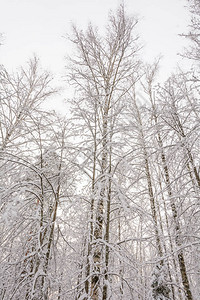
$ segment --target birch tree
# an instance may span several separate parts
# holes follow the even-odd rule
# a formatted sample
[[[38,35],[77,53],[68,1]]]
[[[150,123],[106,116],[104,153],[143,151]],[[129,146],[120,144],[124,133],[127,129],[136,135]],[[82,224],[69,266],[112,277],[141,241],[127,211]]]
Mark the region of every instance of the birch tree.
[[[90,183],[90,199],[88,200],[90,204],[88,215],[88,236],[86,240],[87,250],[87,266],[85,274],[85,288],[78,297],[86,299],[110,299],[112,286],[109,271],[111,249],[109,245],[111,239],[110,234],[110,229],[111,207],[113,200],[113,178],[119,144],[119,136],[121,139],[119,124],[120,117],[126,105],[126,94],[132,84],[127,83],[130,76],[136,80],[139,63],[137,57],[138,47],[137,42],[137,37],[132,34],[137,23],[136,19],[127,17],[124,11],[124,7],[121,5],[116,14],[110,13],[108,23],[104,37],[100,36],[97,29],[90,24],[85,33],[74,26],[72,41],[76,47],[77,55],[71,61],[69,76],[70,83],[73,84],[77,92],[73,102],[74,108],[74,116],[78,118],[83,132],[79,146],[79,150],[81,154],[83,163],[80,165],[84,173],[88,176]]]
[[[5,184],[1,198],[7,200],[6,205],[2,208],[1,215],[2,236],[1,245],[2,256],[1,259],[1,266],[4,272],[1,276],[1,293],[2,299],[18,299],[19,296],[25,299],[48,299],[57,295],[61,291],[62,279],[58,284],[56,276],[61,276],[57,269],[57,265],[60,248],[57,244],[62,230],[58,225],[57,216],[59,207],[67,206],[67,200],[73,188],[69,164],[66,164],[66,153],[67,149],[65,143],[67,134],[65,122],[60,121],[56,125],[56,119],[51,116],[50,123],[46,124],[45,116],[43,115],[34,120],[35,129],[31,131],[31,139],[28,144],[31,150],[31,159],[27,157],[9,153],[4,151],[4,155],[1,160],[3,166],[6,162],[9,179],[9,183]],[[53,251],[56,247],[58,254]]]

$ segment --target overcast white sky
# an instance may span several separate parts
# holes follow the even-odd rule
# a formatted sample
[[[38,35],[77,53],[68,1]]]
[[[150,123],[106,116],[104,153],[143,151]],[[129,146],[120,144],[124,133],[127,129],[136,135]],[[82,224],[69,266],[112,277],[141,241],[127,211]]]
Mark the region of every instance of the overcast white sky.
[[[0,63],[3,64],[10,70],[14,69],[18,66],[25,63],[34,53],[40,57],[42,65],[58,75],[59,77],[64,71],[64,56],[70,53],[69,45],[63,37],[66,33],[70,33],[71,22],[75,22],[79,27],[84,28],[90,20],[101,28],[104,25],[107,18],[108,10],[117,8],[121,1],[117,0],[0,0],[0,32],[4,34],[4,39],[3,44],[0,48]],[[184,39],[177,35],[183,32],[187,32],[187,27],[189,23],[189,14],[188,9],[184,7],[187,3],[187,0],[126,0],[125,4],[130,15],[138,15],[141,20],[138,28],[138,32],[145,46],[144,50],[144,59],[150,62],[161,53],[164,57],[162,63],[163,72],[167,76],[181,58],[177,58],[177,53],[181,51],[185,43]]]

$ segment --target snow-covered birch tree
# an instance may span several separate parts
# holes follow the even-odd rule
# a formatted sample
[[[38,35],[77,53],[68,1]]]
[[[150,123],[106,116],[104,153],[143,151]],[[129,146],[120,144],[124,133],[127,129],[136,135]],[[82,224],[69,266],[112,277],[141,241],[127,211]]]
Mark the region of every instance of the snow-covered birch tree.
[[[107,28],[106,26],[105,36],[100,36],[97,29],[90,24],[85,32],[73,26],[73,35],[71,39],[77,51],[77,55],[70,59],[69,82],[74,85],[76,92],[73,102],[74,121],[76,128],[79,128],[80,138],[77,142],[80,155],[80,170],[87,175],[87,184],[89,184],[89,197],[87,197],[88,223],[87,222],[88,234],[84,247],[87,247],[86,256],[86,267],[84,273],[82,270],[82,280],[85,284],[84,288],[79,292],[78,298],[83,299],[110,299],[115,280],[115,276],[119,276],[119,274],[112,275],[110,262],[113,251],[110,244],[112,239],[111,234],[111,226],[112,206],[117,193],[114,183],[114,178],[118,162],[120,158],[120,147],[124,147],[121,139],[123,139],[123,133],[120,128],[121,117],[126,106],[126,95],[132,84],[128,79],[137,80],[139,63],[137,53],[139,49],[135,32],[134,34],[135,27],[138,21],[134,18],[129,18],[125,13],[122,4],[115,14],[110,12]]]

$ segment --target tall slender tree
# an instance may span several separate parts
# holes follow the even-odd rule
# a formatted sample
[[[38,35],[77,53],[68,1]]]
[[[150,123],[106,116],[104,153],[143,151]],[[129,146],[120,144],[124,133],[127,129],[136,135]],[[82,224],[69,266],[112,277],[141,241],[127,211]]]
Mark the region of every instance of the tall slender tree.
[[[122,4],[115,14],[111,13],[109,16],[109,20],[106,30],[105,37],[101,37],[93,26],[89,25],[85,33],[73,26],[73,36],[72,41],[75,45],[78,52],[77,56],[71,60],[69,77],[70,83],[74,85],[77,91],[79,96],[74,99],[75,114],[78,118],[86,135],[82,141],[81,145],[85,145],[87,140],[87,147],[79,147],[83,156],[84,162],[88,162],[87,167],[83,171],[88,174],[91,181],[91,191],[89,221],[88,226],[89,236],[87,240],[88,249],[87,252],[87,267],[85,283],[85,289],[86,297],[96,300],[102,295],[102,299],[108,299],[108,295],[110,287],[111,281],[109,274],[110,248],[109,244],[110,240],[110,224],[111,212],[114,169],[116,162],[116,153],[118,145],[115,141],[119,141],[119,120],[125,106],[126,93],[130,88],[132,84],[127,84],[130,77],[135,78],[138,71],[139,61],[138,63],[137,54],[139,48],[136,42],[137,38],[133,36],[133,30],[137,23],[137,19],[132,19],[126,16],[123,5]]]

